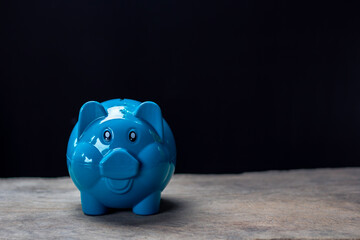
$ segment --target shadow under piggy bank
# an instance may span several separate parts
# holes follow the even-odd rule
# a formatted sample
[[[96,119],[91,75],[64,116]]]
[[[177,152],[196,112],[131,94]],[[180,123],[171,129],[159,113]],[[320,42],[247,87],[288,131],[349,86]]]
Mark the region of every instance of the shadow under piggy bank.
[[[179,226],[185,224],[188,217],[191,217],[186,209],[188,208],[188,204],[182,200],[171,198],[162,198],[160,205],[160,209],[158,213],[153,215],[143,216],[137,215],[132,212],[132,209],[110,209],[108,213],[104,215],[98,216],[90,216],[84,215],[81,209],[81,205],[78,205],[76,210],[78,218],[81,213],[82,218],[84,218],[88,221],[100,223],[108,225],[108,224],[118,226],[125,226],[158,225],[158,224],[170,226]]]

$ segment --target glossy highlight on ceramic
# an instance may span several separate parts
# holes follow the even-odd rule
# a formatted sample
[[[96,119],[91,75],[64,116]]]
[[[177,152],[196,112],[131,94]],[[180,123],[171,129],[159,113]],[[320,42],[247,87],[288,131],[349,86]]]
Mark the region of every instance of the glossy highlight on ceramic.
[[[161,109],[156,103],[149,101],[143,103],[129,99],[113,99],[102,103],[91,101],[84,104],[80,111],[78,120],[70,136],[67,149],[67,165],[70,176],[76,186],[80,190],[82,207],[83,212],[88,215],[99,215],[104,214],[111,208],[131,208],[136,215],[148,215],[158,213],[160,203],[161,193],[169,182],[175,170],[176,158],[176,149],[174,137],[168,124],[162,116]]]

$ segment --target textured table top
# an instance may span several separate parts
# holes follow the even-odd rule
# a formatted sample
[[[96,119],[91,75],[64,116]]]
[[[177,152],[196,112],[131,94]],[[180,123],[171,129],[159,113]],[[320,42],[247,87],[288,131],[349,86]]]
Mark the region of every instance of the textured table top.
[[[260,172],[228,175],[192,175],[176,174],[163,193],[160,213],[152,216],[136,216],[129,210],[121,210],[102,216],[93,217],[84,215],[81,210],[79,192],[68,177],[58,178],[18,178],[0,179],[0,239],[30,239],[129,239],[180,239],[184,238],[199,239],[322,239],[360,239],[360,168],[344,168],[342,169],[326,169]]]

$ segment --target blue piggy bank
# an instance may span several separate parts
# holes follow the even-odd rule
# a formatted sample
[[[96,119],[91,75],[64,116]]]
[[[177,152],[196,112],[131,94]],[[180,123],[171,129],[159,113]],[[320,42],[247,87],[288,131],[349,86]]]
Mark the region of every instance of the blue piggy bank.
[[[141,103],[137,101],[128,99],[115,99],[100,103],[93,101],[85,103],[80,110],[78,121],[71,134],[67,149],[67,165],[70,176],[76,186],[80,190],[82,209],[86,215],[100,215],[106,213],[109,208],[131,208],[134,213],[140,215],[148,215],[157,213],[160,205],[161,193],[169,182],[174,172],[176,161],[176,150],[175,141],[171,129],[162,116],[161,110],[157,104],[149,101]]]

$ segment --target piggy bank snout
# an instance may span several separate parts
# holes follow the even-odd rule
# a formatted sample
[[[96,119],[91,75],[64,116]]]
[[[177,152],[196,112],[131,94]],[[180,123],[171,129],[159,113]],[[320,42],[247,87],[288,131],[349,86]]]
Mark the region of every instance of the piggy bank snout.
[[[116,179],[120,180],[125,179],[129,179],[135,177],[139,171],[140,163],[137,159],[124,149],[114,149],[105,156],[100,163],[100,176],[105,177],[112,179]]]

